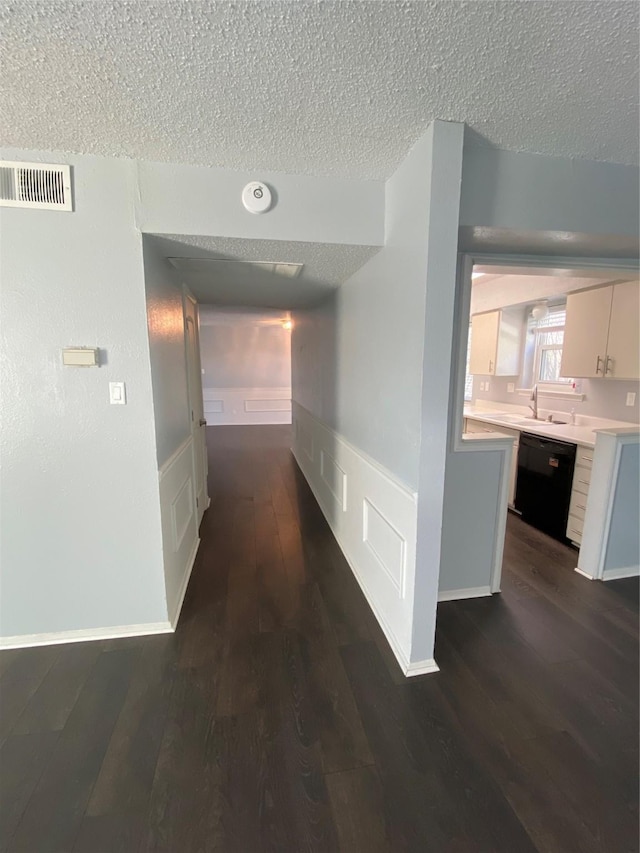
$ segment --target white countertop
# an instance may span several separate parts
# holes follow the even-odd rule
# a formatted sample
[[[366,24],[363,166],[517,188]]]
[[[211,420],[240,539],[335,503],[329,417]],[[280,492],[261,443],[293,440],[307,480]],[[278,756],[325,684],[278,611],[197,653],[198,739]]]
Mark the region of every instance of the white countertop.
[[[476,420],[507,429],[535,434],[544,437],[591,447],[595,447],[596,431],[610,430],[635,432],[640,428],[636,425],[623,422],[598,418],[586,418],[582,416],[577,416],[577,425],[549,423],[543,420],[536,420],[516,411],[496,411],[477,406],[465,405],[464,410],[464,417]],[[569,415],[562,413],[557,413],[558,418],[565,416],[569,421]],[[518,418],[522,421],[518,423],[513,420]],[[465,438],[469,437],[468,433]]]

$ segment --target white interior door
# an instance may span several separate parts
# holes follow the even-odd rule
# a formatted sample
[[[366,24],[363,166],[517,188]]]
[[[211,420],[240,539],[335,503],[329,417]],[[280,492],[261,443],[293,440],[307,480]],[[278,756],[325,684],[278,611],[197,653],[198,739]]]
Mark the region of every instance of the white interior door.
[[[198,308],[196,301],[185,288],[184,295],[185,337],[189,404],[190,410],[194,473],[198,526],[208,505],[207,482],[208,463],[206,443],[206,422],[204,418],[199,339]]]

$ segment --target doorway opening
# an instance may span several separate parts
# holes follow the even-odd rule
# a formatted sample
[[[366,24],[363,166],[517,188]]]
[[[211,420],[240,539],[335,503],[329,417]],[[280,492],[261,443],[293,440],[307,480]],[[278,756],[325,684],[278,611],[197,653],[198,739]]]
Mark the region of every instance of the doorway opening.
[[[637,572],[638,559],[632,545],[620,548],[630,535],[631,515],[613,506],[616,483],[625,482],[631,505],[637,506],[637,488],[630,482],[633,451],[621,448],[637,445],[640,364],[638,360],[639,269],[629,262],[468,255],[461,258],[458,298],[457,357],[452,389],[451,428],[452,455],[466,453],[451,465],[450,490],[456,490],[456,477],[465,481],[468,515],[474,502],[483,507],[491,535],[484,538],[484,582],[475,585],[481,595],[499,592],[507,512],[573,550],[576,570],[593,578],[621,577],[620,571]],[[604,429],[612,431],[618,449],[606,464],[606,439],[595,440]],[[608,517],[607,523],[592,524],[598,513]],[[464,532],[465,520],[458,518],[456,527]],[[487,457],[480,464],[472,455]],[[487,454],[493,454],[493,465],[489,464]],[[470,475],[462,479],[462,466]]]

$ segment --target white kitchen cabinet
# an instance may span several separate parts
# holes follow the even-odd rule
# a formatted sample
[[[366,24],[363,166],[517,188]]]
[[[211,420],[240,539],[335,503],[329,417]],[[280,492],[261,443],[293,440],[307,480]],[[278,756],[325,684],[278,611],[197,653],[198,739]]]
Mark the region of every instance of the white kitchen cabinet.
[[[638,355],[639,335],[640,286],[637,280],[569,294],[567,298],[566,318],[561,369],[561,375],[569,377],[631,379],[640,377],[640,368]]]
[[[469,373],[474,375],[516,376],[519,371],[520,349],[523,320],[523,309],[506,308],[505,309],[472,315],[471,346],[470,350]]]
[[[465,432],[472,433],[493,433],[497,432],[514,438],[512,453],[509,486],[509,491],[508,504],[512,509],[514,506],[515,495],[517,476],[517,462],[520,431],[500,426],[495,426],[481,421],[477,421],[468,417],[465,421]]]
[[[594,449],[586,446],[578,445],[576,452],[576,459],[574,471],[566,535],[575,545],[580,546],[582,538],[584,521],[585,516],[592,469]]]
[[[632,281],[614,285],[609,326],[605,372],[605,377],[624,379],[640,379],[639,337],[640,321],[640,282]]]

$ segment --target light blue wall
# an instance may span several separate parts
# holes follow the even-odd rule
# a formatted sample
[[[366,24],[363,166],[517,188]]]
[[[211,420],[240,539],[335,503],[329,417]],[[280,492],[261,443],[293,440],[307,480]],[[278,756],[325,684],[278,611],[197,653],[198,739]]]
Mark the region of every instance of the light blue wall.
[[[421,421],[422,363],[427,265],[427,238],[431,165],[431,139],[425,135],[386,184],[386,235],[384,247],[358,271],[329,299],[313,310],[296,312],[292,343],[292,361],[293,399],[385,467],[412,489],[418,486]]]
[[[627,444],[622,446],[618,479],[615,490],[609,534],[604,563],[604,570],[636,567],[640,565],[640,534],[639,529],[640,507],[640,444]]]
[[[157,460],[159,468],[190,435],[190,431],[184,334],[184,318],[182,292],[174,277],[168,263],[148,240],[143,240],[144,270],[150,359],[152,380]]]
[[[411,661],[432,658],[440,556],[449,396],[449,384],[462,156],[463,126],[435,121],[386,184],[385,244],[382,250],[345,283],[333,297],[312,311],[296,312],[292,345],[293,399],[413,489],[418,489],[418,537]]]
[[[320,242],[343,244],[381,245],[384,237],[384,183],[379,181],[363,181],[268,173],[251,173],[193,166],[144,162],[137,164],[140,193],[136,201],[136,220],[140,229],[147,233],[192,235]],[[241,190],[250,180],[264,180],[274,191],[275,204],[267,214],[255,215],[245,211],[241,201]]]
[[[2,208],[0,267],[2,282],[2,536],[0,633],[11,636],[166,621],[151,380],[146,320],[141,239],[133,224],[134,165],[130,162],[55,153],[3,150],[4,159],[72,164],[75,201],[74,213]],[[67,346],[101,347],[103,364],[95,368],[62,367],[61,350]],[[109,380],[126,382],[127,406],[109,405]]]
[[[501,476],[501,460],[505,456],[497,451],[448,453],[447,460],[442,541],[442,558],[439,582],[439,591],[451,591],[490,586],[491,582],[495,539],[494,531],[498,510]]]
[[[584,160],[553,157],[499,150],[485,146],[465,144],[460,219],[460,226],[478,226],[508,229],[515,232],[550,232],[626,236],[637,240],[640,227],[639,204],[639,171],[637,167]]]

